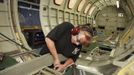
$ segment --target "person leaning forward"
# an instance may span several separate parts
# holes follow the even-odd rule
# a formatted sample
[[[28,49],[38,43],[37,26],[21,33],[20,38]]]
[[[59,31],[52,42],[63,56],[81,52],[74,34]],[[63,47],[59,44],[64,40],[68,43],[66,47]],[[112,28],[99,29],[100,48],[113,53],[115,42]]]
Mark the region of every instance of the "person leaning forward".
[[[58,25],[48,33],[48,34],[45,38],[45,44],[43,48],[40,52],[41,55],[48,55],[50,56],[49,60],[52,60],[52,63],[51,62],[48,66],[52,64],[53,64],[54,65],[54,69],[58,71],[63,71],[64,69],[72,64],[74,64],[78,57],[80,53],[82,46],[83,45],[88,45],[90,42],[93,35],[93,33],[91,27],[90,28],[89,24],[82,25],[75,27],[70,23],[68,22],[64,22]],[[64,63],[60,63],[62,62],[64,61]]]

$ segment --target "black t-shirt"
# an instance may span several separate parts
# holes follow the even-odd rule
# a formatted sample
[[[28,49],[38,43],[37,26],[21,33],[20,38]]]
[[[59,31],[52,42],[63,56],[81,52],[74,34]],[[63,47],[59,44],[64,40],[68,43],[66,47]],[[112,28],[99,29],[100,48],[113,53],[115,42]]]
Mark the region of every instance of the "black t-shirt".
[[[72,43],[71,40],[71,33],[70,32],[73,27],[74,27],[71,23],[67,22],[63,22],[65,23],[62,23],[58,25],[51,31],[50,31],[46,37],[47,37],[54,41],[57,52],[58,53],[64,55],[65,57],[72,58],[74,62],[75,62],[78,57],[80,53],[80,51],[82,47],[83,46],[79,45],[78,46]],[[50,52],[49,51],[49,50],[45,42],[45,45],[43,49],[41,50],[40,54],[42,55]]]

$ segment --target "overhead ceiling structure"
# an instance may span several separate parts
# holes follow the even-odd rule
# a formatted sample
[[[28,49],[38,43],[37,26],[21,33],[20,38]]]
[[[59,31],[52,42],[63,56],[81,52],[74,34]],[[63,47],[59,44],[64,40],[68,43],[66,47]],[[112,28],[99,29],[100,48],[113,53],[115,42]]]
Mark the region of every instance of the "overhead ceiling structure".
[[[87,16],[91,16],[89,17],[93,20],[91,22],[93,26],[93,27],[97,27],[98,28],[97,31],[99,32],[103,32],[105,35],[105,37],[103,35],[103,38],[104,38],[108,36],[115,32],[118,34],[116,35],[120,34],[121,31],[121,34],[123,30],[124,31],[127,27],[128,29],[129,25],[128,23],[130,22],[134,15],[134,2],[131,0],[88,0],[89,2],[86,6],[84,13],[86,13]],[[100,39],[100,40],[104,40],[105,39]],[[83,12],[82,10],[81,12]],[[108,32],[105,32],[106,31]]]
[[[121,8],[129,15],[133,16],[134,12],[133,8],[134,6],[133,7],[134,2],[131,0],[88,0],[89,2],[90,5],[91,3],[91,7],[89,8],[89,12],[87,14],[91,16],[94,15],[99,11],[108,6],[120,6],[116,8],[120,9]],[[129,13],[130,14],[128,14],[128,13]]]

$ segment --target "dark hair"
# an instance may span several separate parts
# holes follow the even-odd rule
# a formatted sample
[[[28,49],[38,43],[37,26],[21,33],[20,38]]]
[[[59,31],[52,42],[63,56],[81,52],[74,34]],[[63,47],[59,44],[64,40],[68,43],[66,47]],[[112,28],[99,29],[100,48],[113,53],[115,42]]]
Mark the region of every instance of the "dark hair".
[[[93,36],[93,30],[89,23],[87,24],[79,25],[78,27],[81,29],[79,30],[86,31],[92,36]]]

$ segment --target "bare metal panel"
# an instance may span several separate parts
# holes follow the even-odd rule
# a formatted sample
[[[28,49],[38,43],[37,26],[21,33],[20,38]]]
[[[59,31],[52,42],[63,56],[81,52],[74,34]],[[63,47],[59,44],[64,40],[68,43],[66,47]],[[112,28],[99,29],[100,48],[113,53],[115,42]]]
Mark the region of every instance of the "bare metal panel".
[[[49,58],[51,58],[45,55],[44,56],[38,57],[34,59],[33,60],[18,64],[14,66],[8,68],[4,70],[0,71],[0,75],[39,75],[37,74],[41,72],[44,73],[40,75],[62,75],[62,74],[53,70],[46,67],[46,65],[50,64],[51,63],[51,59],[47,59]]]

